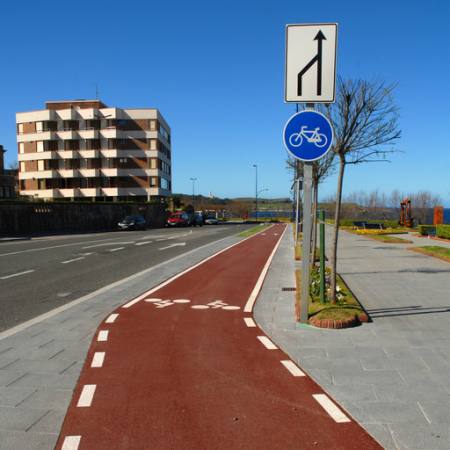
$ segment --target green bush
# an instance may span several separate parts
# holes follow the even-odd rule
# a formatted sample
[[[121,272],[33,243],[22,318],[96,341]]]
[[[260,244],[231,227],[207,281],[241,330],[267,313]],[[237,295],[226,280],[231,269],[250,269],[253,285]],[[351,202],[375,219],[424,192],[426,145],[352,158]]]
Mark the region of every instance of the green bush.
[[[436,232],[436,227],[433,225],[419,225],[418,228],[419,233],[423,236],[434,235]]]
[[[450,225],[436,225],[436,235],[441,238],[448,239],[450,239]]]

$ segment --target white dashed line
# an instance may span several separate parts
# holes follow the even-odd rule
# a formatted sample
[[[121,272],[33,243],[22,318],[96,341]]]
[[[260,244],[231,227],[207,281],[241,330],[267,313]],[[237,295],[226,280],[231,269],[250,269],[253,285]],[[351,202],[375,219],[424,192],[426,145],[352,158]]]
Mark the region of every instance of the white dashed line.
[[[96,385],[84,385],[80,396],[77,405],[77,407],[90,407],[92,403],[94,395],[96,389]]]
[[[190,300],[186,299],[177,299],[172,301],[174,302],[172,303],[182,304],[186,303],[190,303]]]
[[[162,299],[156,298],[148,298],[144,300],[146,302],[153,303],[162,301]]]
[[[191,306],[192,309],[196,309],[203,310],[209,309],[210,307],[206,305],[195,305]]]
[[[66,264],[77,261],[82,260],[85,258],[83,257],[80,257],[76,258],[69,260],[61,262],[62,264]]]
[[[240,307],[239,306],[227,305],[228,306],[224,306],[220,309],[227,310],[240,310]]]
[[[120,315],[118,314],[112,314],[106,319],[105,323],[114,323],[117,318]]]
[[[111,249],[108,251],[113,252],[115,252],[123,249],[126,247],[120,247],[118,248]]]
[[[62,446],[61,450],[77,450],[79,446],[81,438],[81,436],[66,436]]]
[[[30,273],[35,271],[34,268],[33,270],[29,270],[13,274],[6,276],[0,277],[1,281],[2,280],[19,276]]]
[[[297,377],[301,377],[305,376],[305,373],[300,370],[300,369],[293,361],[289,360],[282,360],[281,362],[285,367],[293,376]]]
[[[255,322],[252,318],[248,317],[246,317],[245,316],[244,321],[247,327],[256,327],[256,323]]]
[[[103,366],[105,356],[105,352],[96,352],[93,357],[91,365],[91,368],[99,368]]]
[[[137,246],[139,246],[149,244],[153,242],[151,241],[143,241],[145,242],[141,242],[134,244]]]
[[[102,342],[104,342],[108,340],[108,335],[109,331],[107,330],[101,330],[98,335],[97,341]]]
[[[277,349],[277,347],[270,339],[265,336],[259,336],[257,337],[260,341],[267,349],[272,350]]]
[[[352,421],[332,402],[327,395],[323,394],[314,394],[313,397],[331,417],[335,422],[340,423],[344,423]]]

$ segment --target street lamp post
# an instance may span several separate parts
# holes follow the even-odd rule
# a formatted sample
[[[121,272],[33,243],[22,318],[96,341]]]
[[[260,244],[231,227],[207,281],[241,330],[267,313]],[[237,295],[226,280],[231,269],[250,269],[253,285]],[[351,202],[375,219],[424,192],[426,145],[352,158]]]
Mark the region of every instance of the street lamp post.
[[[196,178],[191,177],[190,179],[192,182],[192,206],[195,212],[194,200],[195,196],[195,181],[198,179]]]
[[[258,168],[257,164],[253,164],[253,166],[255,169],[255,212],[256,222],[258,222]]]

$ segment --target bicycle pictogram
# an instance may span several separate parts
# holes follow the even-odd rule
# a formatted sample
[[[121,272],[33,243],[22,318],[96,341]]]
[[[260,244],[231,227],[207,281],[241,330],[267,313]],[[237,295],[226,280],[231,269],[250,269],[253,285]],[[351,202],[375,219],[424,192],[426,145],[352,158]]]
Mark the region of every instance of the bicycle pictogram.
[[[298,133],[294,133],[290,135],[289,140],[290,145],[294,147],[299,147],[303,144],[303,140],[306,139],[307,142],[315,145],[316,147],[321,148],[327,146],[328,140],[325,134],[319,132],[321,127],[317,127],[313,129],[308,129],[307,125],[303,125]]]

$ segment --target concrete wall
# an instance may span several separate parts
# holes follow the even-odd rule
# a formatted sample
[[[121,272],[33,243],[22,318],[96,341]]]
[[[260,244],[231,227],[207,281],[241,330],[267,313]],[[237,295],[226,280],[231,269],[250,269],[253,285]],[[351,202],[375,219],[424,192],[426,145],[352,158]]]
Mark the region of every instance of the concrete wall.
[[[102,203],[31,203],[27,204],[15,203],[0,204],[0,235],[6,236],[11,235],[24,235],[75,232],[86,232],[117,229],[117,223],[127,215],[139,214],[146,218],[149,227],[164,227],[166,216],[164,205],[156,204],[140,204]]]

